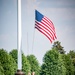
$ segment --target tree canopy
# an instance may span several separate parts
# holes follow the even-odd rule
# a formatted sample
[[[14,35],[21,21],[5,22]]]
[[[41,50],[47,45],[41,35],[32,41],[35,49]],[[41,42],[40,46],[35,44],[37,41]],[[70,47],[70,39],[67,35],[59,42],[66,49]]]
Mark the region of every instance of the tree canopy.
[[[12,49],[10,53],[9,53],[14,59],[17,65],[17,61],[18,53],[17,49],[13,49],[13,51]]]
[[[64,55],[61,55],[64,62],[64,63],[66,70],[66,75],[74,75],[74,68],[71,58],[70,60],[70,55],[66,54],[62,54]]]
[[[73,50],[69,50],[71,51],[67,54],[70,56],[70,60],[71,60],[74,67],[74,75],[75,75],[75,51]]]
[[[31,67],[28,60],[26,59],[28,58],[23,55],[25,54],[22,54],[22,70],[26,73],[24,74],[28,75],[29,72],[31,72]]]
[[[27,58],[28,59],[31,66],[31,72],[35,72],[36,75],[39,75],[40,73],[40,68],[39,63],[37,59],[34,55],[28,55]]]
[[[2,66],[1,65],[1,61],[0,64],[0,75],[4,75],[4,70]]]
[[[52,49],[53,48],[54,48],[59,51],[60,54],[65,54],[64,47],[61,46],[61,42],[58,41],[54,42]]]
[[[44,56],[43,60],[43,64],[41,68],[41,73],[39,74],[44,75],[66,75],[66,69],[64,65],[64,62],[62,60],[60,55],[58,51],[54,49],[53,49],[51,50],[50,50],[47,52],[46,53]]]
[[[14,75],[14,73],[15,73],[17,68],[16,64],[14,60],[4,49],[0,49],[0,62],[2,66],[4,71],[4,75]]]
[[[31,67],[28,60],[27,59],[23,53],[22,54],[22,69],[26,75],[28,74],[29,71],[30,73]],[[17,56],[18,52],[17,49],[13,49],[9,54],[13,57],[17,65]]]
[[[41,66],[39,65],[39,61],[37,59],[34,55],[29,55],[25,56],[23,52],[22,54],[22,70],[25,74],[26,75],[30,75],[30,73],[35,73],[35,75],[75,75],[75,52],[74,50],[70,50],[69,53],[66,54],[64,49],[65,48],[61,46],[61,42],[58,41],[54,42],[54,43],[51,49],[52,50],[47,51],[44,56],[43,58],[43,62]],[[18,53],[17,49],[13,49],[12,51],[8,53],[6,50],[2,49],[0,49],[0,75],[14,75],[17,69],[17,62],[18,64],[17,59]]]

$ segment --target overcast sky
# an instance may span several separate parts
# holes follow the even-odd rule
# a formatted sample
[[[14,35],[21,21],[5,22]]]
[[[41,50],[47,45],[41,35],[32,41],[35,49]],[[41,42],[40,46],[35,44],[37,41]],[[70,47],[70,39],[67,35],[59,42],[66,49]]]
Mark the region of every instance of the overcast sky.
[[[43,57],[46,52],[47,51],[51,49],[53,44],[51,44],[49,40],[41,33],[38,30],[34,29],[35,21],[35,9],[36,9],[44,15],[50,19],[51,19],[54,24],[54,25],[56,29],[57,40],[61,42],[61,44],[64,48],[65,51],[68,52],[71,50],[75,50],[75,0],[22,0],[22,49],[25,55],[32,54],[34,54],[37,58],[39,61],[39,63],[43,63],[42,62]],[[9,52],[13,49],[17,49],[17,0],[0,0],[0,49],[3,48]],[[34,38],[34,43],[33,41]]]

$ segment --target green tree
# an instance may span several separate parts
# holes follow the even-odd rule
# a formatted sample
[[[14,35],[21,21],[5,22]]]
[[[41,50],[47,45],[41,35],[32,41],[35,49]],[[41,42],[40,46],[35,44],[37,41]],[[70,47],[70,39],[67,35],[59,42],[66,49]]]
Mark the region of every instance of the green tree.
[[[74,68],[74,75],[75,75],[75,51],[74,50],[70,50],[68,54],[69,56],[70,54],[70,60],[71,58]]]
[[[28,59],[31,66],[31,72],[35,72],[35,75],[39,75],[40,73],[40,68],[39,63],[37,59],[34,55],[28,55],[27,58]]]
[[[1,61],[0,64],[0,75],[4,75],[4,70],[2,66],[1,65]]]
[[[66,75],[66,69],[64,65],[64,63],[61,58],[61,56],[57,50],[53,49],[47,52],[46,53],[44,56],[43,61],[42,68],[41,66],[41,71],[40,75]]]
[[[59,51],[60,54],[65,54],[65,52],[63,48],[65,48],[61,46],[61,42],[57,41],[55,42],[54,43],[52,48],[54,48]]]
[[[74,50],[70,50],[68,54],[72,57],[70,58],[75,58],[75,51]]]
[[[70,55],[70,59],[71,59],[74,66],[75,68],[75,51],[74,50],[70,50],[70,52],[68,54]]]
[[[15,71],[16,73],[16,68],[17,70],[16,64],[14,60],[4,49],[0,49],[0,61],[2,66],[4,70],[4,75],[14,75]]]
[[[22,70],[26,73],[24,74],[28,75],[29,72],[31,72],[31,67],[28,60],[27,59],[24,55],[23,53],[22,55]]]
[[[17,65],[17,60],[18,54],[17,49],[13,49],[9,54],[13,57]]]
[[[66,75],[75,75],[74,72],[74,67],[71,59],[69,54],[64,54],[62,55],[61,55],[64,62],[64,63],[66,70]]]
[[[31,68],[29,62],[25,56],[26,55],[22,54],[22,69],[25,73],[27,75],[28,73],[29,71],[30,73]],[[13,57],[16,63],[17,63],[17,59],[18,53],[17,49],[13,49],[9,54]]]

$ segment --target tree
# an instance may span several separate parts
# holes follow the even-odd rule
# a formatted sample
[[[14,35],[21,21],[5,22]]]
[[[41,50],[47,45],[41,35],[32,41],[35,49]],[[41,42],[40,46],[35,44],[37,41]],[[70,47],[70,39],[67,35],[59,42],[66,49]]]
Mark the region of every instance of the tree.
[[[28,73],[29,71],[30,73],[31,68],[29,62],[23,53],[22,54],[22,69],[25,73],[27,75]],[[9,54],[13,57],[16,63],[17,63],[17,59],[18,53],[17,49],[13,49]]]
[[[65,52],[63,48],[65,48],[61,46],[61,42],[57,41],[55,42],[54,43],[52,48],[54,48],[59,51],[60,54],[65,54]]]
[[[9,54],[13,57],[17,65],[17,58],[18,54],[17,49],[13,49]]]
[[[39,75],[40,73],[40,68],[37,58],[33,55],[28,55],[27,58],[28,59],[31,66],[31,72],[35,72],[35,75]]]
[[[75,51],[74,50],[70,50],[70,52],[68,54],[70,55],[70,59],[71,59],[74,66],[75,68]]]
[[[61,58],[61,56],[57,50],[53,49],[51,50],[50,50],[47,52],[46,53],[44,56],[43,61],[42,68],[41,66],[41,71],[40,75],[66,75],[66,69],[64,65],[64,63]]]
[[[71,59],[69,54],[64,54],[62,55],[61,55],[64,62],[64,63],[66,70],[66,75],[75,75],[74,72],[74,67]]]
[[[29,72],[31,72],[31,67],[28,60],[27,59],[24,55],[23,53],[22,55],[22,70],[26,73],[24,74],[28,75]]]
[[[70,50],[68,54],[70,55],[71,59],[75,58],[75,51],[74,50]]]
[[[15,61],[14,60],[4,49],[0,49],[0,61],[4,71],[4,75],[14,75],[14,73],[15,73],[17,68],[16,65]]]
[[[74,75],[75,75],[75,51],[74,50],[70,50],[68,54],[70,57],[71,62],[72,61],[74,68]]]
[[[4,75],[4,70],[2,66],[1,65],[1,61],[0,64],[0,75]]]

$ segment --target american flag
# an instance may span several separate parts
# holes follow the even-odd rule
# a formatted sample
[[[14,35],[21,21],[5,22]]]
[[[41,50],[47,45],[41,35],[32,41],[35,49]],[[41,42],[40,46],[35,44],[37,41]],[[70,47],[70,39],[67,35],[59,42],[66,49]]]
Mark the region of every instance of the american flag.
[[[45,35],[50,41],[52,44],[53,40],[55,40],[57,38],[56,35],[54,24],[53,25],[52,21],[45,16],[41,14],[41,13],[36,10],[35,11],[35,28]]]

